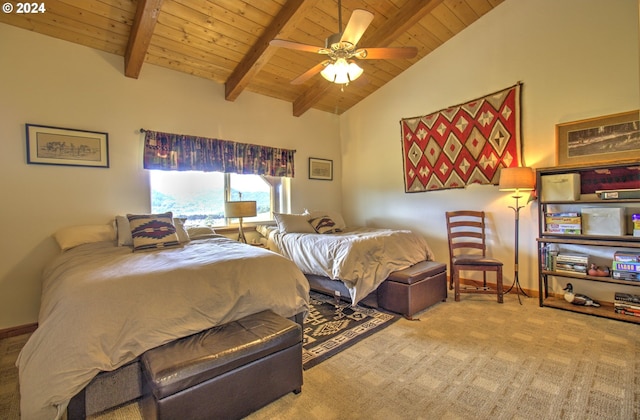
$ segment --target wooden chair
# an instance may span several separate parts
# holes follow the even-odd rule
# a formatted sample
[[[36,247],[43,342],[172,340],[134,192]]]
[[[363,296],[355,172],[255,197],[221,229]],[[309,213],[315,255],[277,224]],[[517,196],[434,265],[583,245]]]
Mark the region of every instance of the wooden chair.
[[[446,213],[450,260],[450,289],[454,288],[455,301],[460,301],[460,293],[470,293],[497,294],[498,303],[503,303],[503,282],[502,273],[503,263],[496,259],[486,257],[485,218],[485,211],[455,211]],[[483,286],[460,288],[460,271],[481,271],[483,275]],[[496,272],[496,288],[491,288],[487,286],[486,272]]]

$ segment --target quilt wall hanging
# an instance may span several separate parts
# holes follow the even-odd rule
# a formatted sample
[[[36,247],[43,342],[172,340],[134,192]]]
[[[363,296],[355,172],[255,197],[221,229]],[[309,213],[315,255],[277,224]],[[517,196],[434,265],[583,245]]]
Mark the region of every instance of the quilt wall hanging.
[[[520,119],[520,97],[522,84],[519,83],[511,87],[474,100],[423,116],[400,119],[401,128],[404,172],[405,192],[420,192],[444,189],[462,188],[471,184],[498,184],[499,168],[520,166],[521,158]]]

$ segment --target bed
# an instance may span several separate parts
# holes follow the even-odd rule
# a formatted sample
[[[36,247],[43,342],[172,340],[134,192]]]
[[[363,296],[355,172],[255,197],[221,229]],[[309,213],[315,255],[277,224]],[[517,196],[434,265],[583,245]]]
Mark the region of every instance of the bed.
[[[260,225],[257,230],[266,237],[266,246],[292,260],[307,277],[311,284],[311,288],[322,292],[337,291],[342,295],[342,290],[346,290],[353,305],[364,299],[377,289],[388,277],[390,273],[405,269],[423,261],[430,261],[434,259],[433,252],[423,237],[408,230],[370,228],[366,227],[347,227],[339,213],[323,211],[300,214],[282,214],[276,215],[277,226]]]
[[[196,239],[181,240],[172,246],[143,251],[127,246],[119,246],[106,227],[103,234],[98,234],[91,240],[68,247],[47,266],[43,274],[43,286],[39,325],[21,352],[16,363],[19,369],[22,419],[53,419],[62,417],[70,400],[98,376],[128,368],[135,373],[136,367],[130,368],[139,356],[147,350],[182,337],[268,309],[284,317],[300,319],[308,311],[309,287],[304,275],[292,262],[275,253],[212,234]],[[59,240],[62,248],[68,246]]]

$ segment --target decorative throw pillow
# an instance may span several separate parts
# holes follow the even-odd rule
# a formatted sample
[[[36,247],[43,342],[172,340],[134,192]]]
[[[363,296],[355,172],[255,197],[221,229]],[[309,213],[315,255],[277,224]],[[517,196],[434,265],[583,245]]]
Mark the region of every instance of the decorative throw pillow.
[[[337,229],[343,230],[346,228],[346,224],[340,212],[328,210],[327,211],[323,210],[317,211],[319,210],[311,210],[305,209],[305,214],[309,215],[310,219],[321,217],[327,217],[331,218],[334,222]]]
[[[172,212],[168,212],[161,214],[133,215],[131,214],[126,215],[130,225],[134,251],[157,249],[179,246],[180,245],[173,221]]]
[[[331,218],[327,216],[322,216],[324,217],[319,217],[309,220],[310,225],[314,228],[317,233],[324,234],[329,234],[334,233],[341,232],[341,229],[337,228],[335,222]]]
[[[116,216],[115,221],[117,233],[117,246],[133,246],[133,241],[130,224],[128,218],[124,216]],[[179,242],[184,243],[190,241],[190,237],[184,225],[186,218],[174,218],[173,220]]]
[[[307,215],[291,214],[275,213],[274,216],[280,232],[283,233],[317,233],[314,229],[309,223],[309,216]]]

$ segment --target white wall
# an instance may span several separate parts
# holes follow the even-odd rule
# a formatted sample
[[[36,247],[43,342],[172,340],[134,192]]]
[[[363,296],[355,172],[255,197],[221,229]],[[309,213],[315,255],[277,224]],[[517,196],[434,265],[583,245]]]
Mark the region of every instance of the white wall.
[[[505,284],[512,284],[514,268],[514,213],[507,207],[515,203],[507,193],[499,192],[496,186],[471,186],[464,190],[452,190],[405,194],[399,122],[401,118],[423,115],[523,82],[523,133],[524,159],[527,166],[546,167],[555,165],[555,124],[637,109],[640,104],[638,41],[638,1],[633,0],[509,0],[503,3],[371,96],[341,116],[343,180],[343,211],[348,222],[354,224],[411,228],[423,233],[429,240],[439,261],[448,262],[448,255],[444,212],[455,209],[485,209],[494,225],[495,241],[491,246],[493,254],[505,262]],[[537,290],[536,238],[537,234],[537,209],[534,203],[521,210],[520,231],[520,280],[525,289]],[[612,286],[594,290],[589,283],[583,282],[581,291],[612,302]]]
[[[340,174],[339,118],[332,114],[310,110],[299,118],[294,117],[289,103],[245,92],[234,102],[224,101],[224,86],[209,81],[151,65],[144,65],[138,80],[123,76],[123,58],[9,26],[0,23],[0,143],[3,147],[0,156],[0,211],[5,239],[0,245],[0,329],[36,322],[40,297],[40,276],[44,265],[59,251],[51,235],[60,228],[73,225],[108,223],[116,214],[150,211],[150,197],[147,172],[142,169],[142,146],[140,128],[213,137],[242,142],[296,149],[296,176],[291,182],[293,193],[292,211],[300,212],[306,207],[340,210]],[[26,164],[25,123],[109,132],[110,168],[104,169]],[[334,160],[334,182],[308,180],[307,168],[309,156]]]

